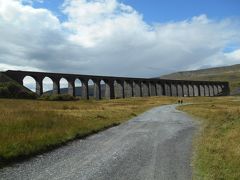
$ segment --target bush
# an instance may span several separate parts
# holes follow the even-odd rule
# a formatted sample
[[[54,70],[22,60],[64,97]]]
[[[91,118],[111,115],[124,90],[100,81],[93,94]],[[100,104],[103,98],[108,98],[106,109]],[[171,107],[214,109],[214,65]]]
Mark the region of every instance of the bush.
[[[11,94],[10,93],[7,87],[0,87],[0,97],[7,97]]]
[[[42,95],[40,99],[44,100],[55,101],[71,101],[76,100],[78,99],[73,96],[68,94],[57,94],[55,95]]]
[[[18,98],[29,99],[36,99],[37,97],[36,93],[23,91],[19,91],[21,92],[18,92],[16,97]]]

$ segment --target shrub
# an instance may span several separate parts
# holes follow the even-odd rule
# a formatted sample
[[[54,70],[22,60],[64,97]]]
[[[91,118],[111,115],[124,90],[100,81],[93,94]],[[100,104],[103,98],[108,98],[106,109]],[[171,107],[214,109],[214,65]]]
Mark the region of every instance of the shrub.
[[[71,101],[76,100],[78,99],[73,96],[68,94],[55,94],[57,95],[53,94],[55,95],[42,95],[40,99],[44,100],[57,101]]]

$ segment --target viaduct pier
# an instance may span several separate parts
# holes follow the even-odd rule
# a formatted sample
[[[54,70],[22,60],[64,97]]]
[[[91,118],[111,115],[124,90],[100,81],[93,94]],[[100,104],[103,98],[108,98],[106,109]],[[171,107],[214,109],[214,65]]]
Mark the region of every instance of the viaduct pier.
[[[68,94],[75,96],[76,94],[75,81],[80,80],[82,85],[81,88],[81,95],[82,99],[89,99],[89,81],[92,80],[93,84],[92,84],[94,91],[94,97],[97,99],[102,99],[103,97],[109,99],[132,97],[159,96],[221,96],[225,96],[229,95],[230,91],[228,82],[215,81],[202,81],[180,80],[175,80],[155,78],[136,78],[124,77],[102,76],[89,75],[73,74],[53,73],[43,72],[21,71],[15,71],[9,70],[4,72],[4,74],[11,78],[22,85],[23,85],[23,81],[26,76],[30,76],[35,80],[36,84],[36,92],[39,96],[43,94],[43,80],[46,76],[51,79],[53,83],[53,93],[60,94],[60,80],[63,78],[67,80],[68,84]],[[104,91],[102,94],[102,88],[104,85]]]

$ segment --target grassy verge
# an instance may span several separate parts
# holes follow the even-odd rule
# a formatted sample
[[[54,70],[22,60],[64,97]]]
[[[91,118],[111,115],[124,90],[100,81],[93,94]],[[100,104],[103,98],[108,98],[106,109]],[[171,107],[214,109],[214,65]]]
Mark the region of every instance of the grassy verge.
[[[200,99],[200,98],[193,100],[199,104],[183,106],[178,109],[183,110],[197,117],[199,117],[203,127],[200,133],[200,135],[195,144],[196,150],[196,154],[193,161],[194,167],[194,175],[195,179],[201,179],[206,180],[211,179],[224,179],[229,180],[236,179],[240,179],[240,98],[226,97],[228,98],[210,98]]]
[[[176,98],[158,97],[154,97],[150,98],[136,98],[126,99],[110,100],[96,101],[92,100],[88,101],[81,101],[59,102],[49,101],[27,100],[1,99],[0,100],[0,165],[1,165],[27,157],[34,154],[48,150],[54,147],[79,137],[84,137],[91,134],[112,126],[116,125],[125,121],[152,107],[164,104],[169,104],[176,102]]]

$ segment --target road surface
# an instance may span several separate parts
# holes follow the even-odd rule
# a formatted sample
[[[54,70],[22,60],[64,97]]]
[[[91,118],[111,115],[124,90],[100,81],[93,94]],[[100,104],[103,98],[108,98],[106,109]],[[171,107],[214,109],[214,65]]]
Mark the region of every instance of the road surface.
[[[51,179],[67,179],[94,180],[98,179],[103,180],[151,180],[155,179],[160,180],[191,180],[191,172],[192,138],[194,133],[197,128],[197,124],[186,114],[175,109],[176,105],[167,105],[154,108],[127,122],[82,140],[76,140],[63,147],[36,157],[24,162],[0,170],[0,179],[20,179],[24,180],[31,179],[40,179],[44,180]]]

